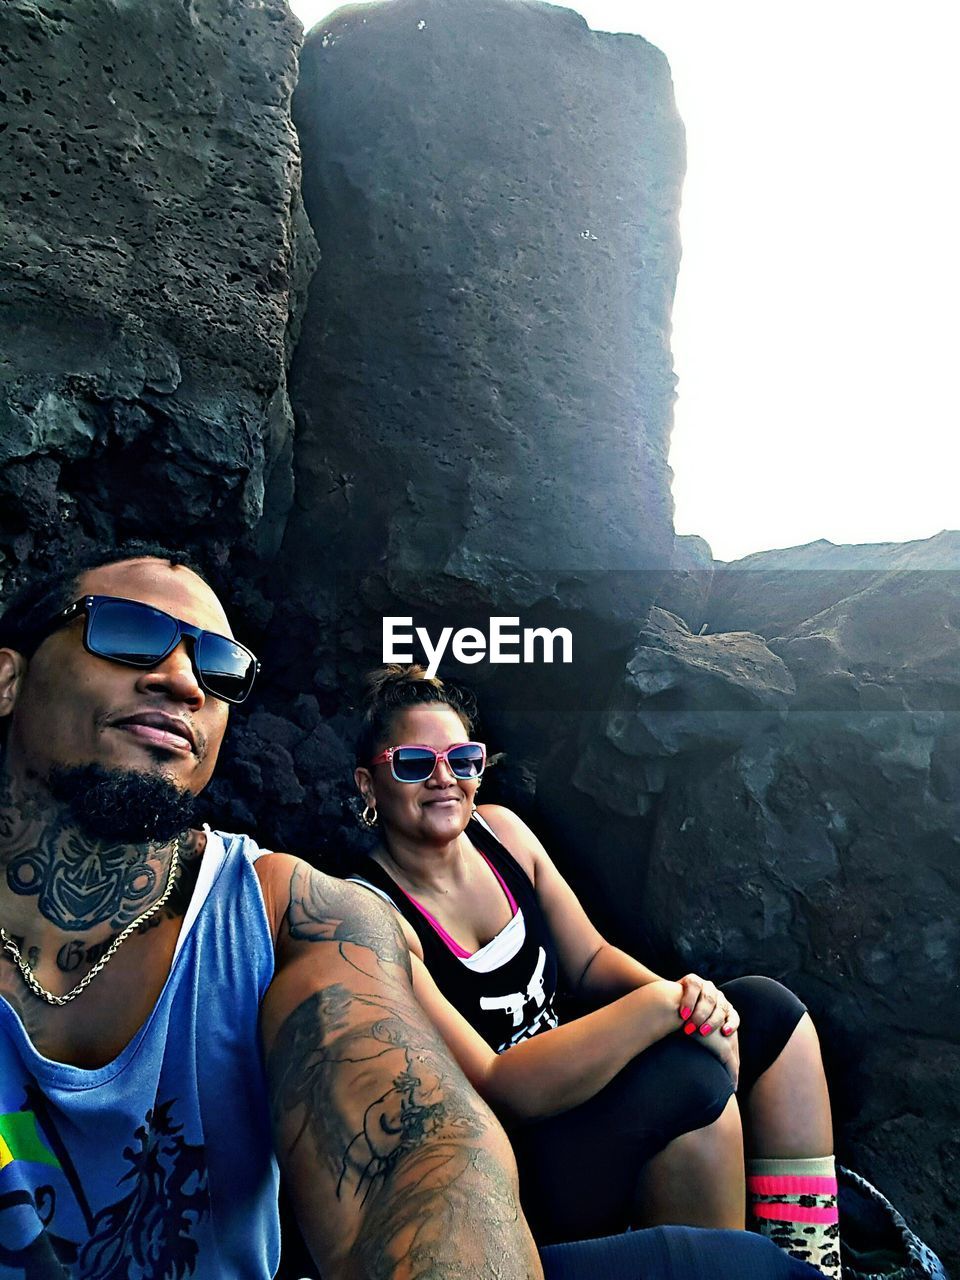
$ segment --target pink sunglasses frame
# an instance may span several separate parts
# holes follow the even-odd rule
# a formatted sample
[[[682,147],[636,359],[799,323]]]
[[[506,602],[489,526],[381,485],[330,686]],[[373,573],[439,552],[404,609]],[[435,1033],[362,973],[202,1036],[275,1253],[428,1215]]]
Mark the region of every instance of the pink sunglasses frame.
[[[388,748],[370,761],[371,766],[383,763],[390,763],[392,776],[399,782],[416,785],[416,781],[398,777],[393,767],[393,753],[403,747],[414,747],[420,750],[431,752],[435,755],[434,765],[425,779],[416,780],[422,783],[429,780],[442,760],[453,775],[459,781],[471,781],[480,779],[486,766],[486,744],[471,740],[452,744],[444,750],[438,750],[425,744],[405,743]],[[482,762],[480,772],[473,778],[463,778],[456,774],[450,765],[448,758],[449,752],[467,745],[480,747],[482,754]]]

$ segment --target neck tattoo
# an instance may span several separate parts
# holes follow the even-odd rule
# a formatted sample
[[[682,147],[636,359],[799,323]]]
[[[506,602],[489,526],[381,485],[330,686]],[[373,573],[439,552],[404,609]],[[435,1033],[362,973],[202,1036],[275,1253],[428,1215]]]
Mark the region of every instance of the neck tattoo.
[[[122,930],[101,957],[75,987],[63,995],[58,996],[44,988],[36,978],[30,966],[23,957],[16,942],[0,926],[0,951],[9,954],[19,971],[26,985],[34,995],[52,1005],[61,1006],[78,997],[102,970],[125,940],[141,925],[154,915],[165,905],[175,886],[183,840],[182,836],[177,839],[172,851],[166,884],[162,895],[148,908]]]

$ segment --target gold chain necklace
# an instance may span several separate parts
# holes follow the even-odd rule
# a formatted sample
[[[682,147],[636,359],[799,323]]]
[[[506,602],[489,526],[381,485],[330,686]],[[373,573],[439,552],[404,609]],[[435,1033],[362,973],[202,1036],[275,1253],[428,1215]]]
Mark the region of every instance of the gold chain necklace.
[[[73,989],[61,996],[55,995],[40,984],[29,965],[24,959],[16,942],[0,926],[0,953],[5,952],[9,954],[18,968],[25,983],[34,994],[51,1005],[62,1006],[79,996],[83,991],[103,969],[123,942],[142,924],[159,910],[166,902],[173,891],[182,845],[182,837],[178,837],[173,849],[166,885],[161,897],[122,931],[113,941],[105,953]]]

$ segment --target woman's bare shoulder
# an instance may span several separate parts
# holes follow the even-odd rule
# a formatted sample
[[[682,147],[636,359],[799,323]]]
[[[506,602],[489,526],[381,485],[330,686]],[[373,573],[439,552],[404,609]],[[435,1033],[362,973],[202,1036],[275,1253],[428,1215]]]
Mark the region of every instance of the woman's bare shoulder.
[[[477,813],[489,826],[501,842],[526,871],[532,881],[535,876],[535,867],[538,854],[543,853],[543,847],[534,833],[518,815],[507,807],[494,804],[485,804],[477,807]]]

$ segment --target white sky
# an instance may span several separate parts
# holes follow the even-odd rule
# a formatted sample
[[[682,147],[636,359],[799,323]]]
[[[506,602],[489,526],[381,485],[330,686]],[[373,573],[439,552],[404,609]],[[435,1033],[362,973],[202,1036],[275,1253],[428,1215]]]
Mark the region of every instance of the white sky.
[[[960,417],[957,386],[960,292],[960,186],[957,161],[960,89],[956,66],[960,10],[939,0],[804,0],[583,0],[573,5],[595,29],[640,33],[665,52],[672,66],[679,109],[687,128],[688,164],[681,217],[683,256],[674,317],[673,350],[679,385],[671,453],[677,532],[706,536],[718,560],[824,538],[837,542],[908,541],[960,526]],[[337,7],[321,0],[291,0],[291,7],[308,28]]]

